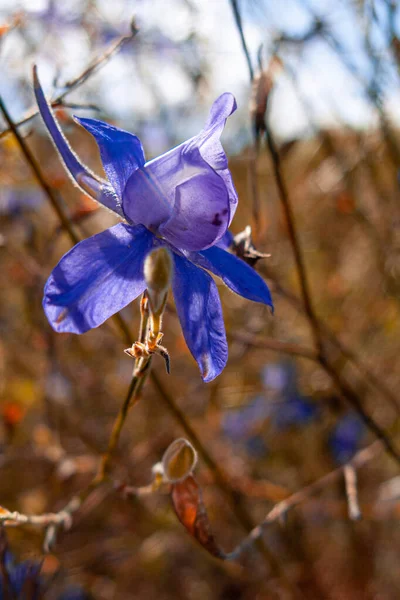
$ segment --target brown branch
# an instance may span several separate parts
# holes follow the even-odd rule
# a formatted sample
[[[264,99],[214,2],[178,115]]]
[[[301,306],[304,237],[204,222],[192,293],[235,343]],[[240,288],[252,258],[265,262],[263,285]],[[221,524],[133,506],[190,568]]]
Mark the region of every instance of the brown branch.
[[[316,352],[305,346],[298,344],[275,339],[271,337],[265,337],[267,336],[260,337],[244,332],[233,332],[228,336],[236,341],[242,342],[250,347],[263,349],[286,354],[314,361],[318,361],[318,356]]]
[[[223,494],[236,517],[244,529],[248,531],[253,527],[251,518],[242,499],[237,493],[234,486],[230,483],[227,477],[201,440],[196,432],[186,418],[185,414],[183,413],[165,387],[155,371],[151,371],[151,379],[158,392],[160,398],[170,413],[182,428],[188,438],[193,444],[202,459],[214,475],[216,483]],[[256,540],[257,547],[266,560],[270,567],[290,592],[294,598],[303,598],[302,594],[292,583],[287,577],[278,560],[270,549],[260,540]]]
[[[43,175],[39,165],[26,142],[20,134],[11,117],[1,97],[0,98],[0,109],[4,116],[4,117],[15,137],[21,150],[30,166],[34,174],[63,226],[68,233],[74,245],[80,241],[79,237],[70,221],[68,216],[51,187],[47,183]]]
[[[343,469],[348,507],[348,512],[350,520],[358,520],[362,518],[360,507],[358,502],[357,487],[357,476],[355,468],[351,464],[347,464]]]
[[[50,103],[53,108],[65,106],[64,99],[72,92],[85,82],[96,72],[106,64],[109,59],[113,56],[124,46],[129,42],[131,42],[139,31],[137,27],[134,19],[131,20],[131,31],[130,35],[122,37],[112,44],[107,50],[88,65],[83,72],[73,79],[65,83],[63,92],[56,96],[56,98]],[[12,132],[14,133],[14,129],[26,124],[39,114],[39,111],[33,108],[20,120],[14,123],[13,128],[8,121],[9,127],[0,133],[0,139],[4,136]]]
[[[358,395],[337,371],[326,355],[323,335],[320,330],[319,320],[316,315],[314,308],[304,260],[291,203],[282,173],[280,157],[273,138],[268,118],[266,118],[264,124],[265,139],[272,161],[274,175],[285,217],[300,284],[301,294],[304,309],[311,327],[319,364],[331,377],[341,393],[361,418],[365,424],[383,443],[389,455],[400,465],[400,455],[384,431],[366,412]],[[243,30],[240,12],[236,0],[231,0],[232,7],[248,65],[250,81],[253,84],[254,74],[248,49]]]
[[[363,466],[374,458],[384,447],[381,441],[378,440],[369,446],[356,453],[352,459],[344,466],[339,467],[330,472],[314,482],[302,488],[277,504],[270,510],[263,521],[256,527],[252,531],[228,557],[232,560],[236,560],[244,552],[253,546],[254,543],[262,536],[264,529],[274,522],[282,519],[286,515],[288,511],[300,504],[338,479],[343,475],[346,466],[357,469]]]
[[[331,329],[322,319],[318,318],[319,327],[321,332],[329,343],[336,347],[346,360],[352,364],[360,373],[366,382],[383,396],[391,404],[398,414],[400,414],[400,406],[397,397],[385,383],[373,372],[373,367],[364,365],[356,353],[345,344],[339,340]],[[282,285],[274,273],[264,265],[264,272],[266,277],[272,280],[275,286],[274,292],[279,294],[283,297],[298,310],[304,313],[304,309],[298,297]],[[326,345],[324,350],[327,351]]]

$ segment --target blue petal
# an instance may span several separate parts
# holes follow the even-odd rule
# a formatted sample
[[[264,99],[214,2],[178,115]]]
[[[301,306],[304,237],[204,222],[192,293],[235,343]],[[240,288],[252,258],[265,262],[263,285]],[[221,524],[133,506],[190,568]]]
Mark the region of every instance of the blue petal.
[[[228,191],[224,181],[214,169],[203,159],[195,142],[195,138],[192,139],[155,159],[146,163],[144,167],[135,171],[128,181],[123,197],[123,208],[127,218],[133,223],[140,223],[164,238],[174,246],[188,250],[197,250],[209,247],[224,235],[230,219],[230,207]]]
[[[173,291],[177,310],[186,342],[191,352],[198,364],[204,381],[209,382],[219,375],[225,366],[227,361],[228,353],[223,316],[217,287],[211,277],[202,270],[197,268],[184,258],[174,254],[174,260],[175,266],[173,282]]]
[[[110,182],[118,195],[121,199],[127,181],[134,171],[143,166],[145,162],[144,152],[140,141],[138,137],[130,133],[98,120],[85,118],[79,118],[74,116],[75,120],[83,126],[87,131],[93,135],[99,147],[101,157],[104,169]]]
[[[234,237],[232,233],[228,230],[227,230],[220,240],[216,243],[216,246],[225,250],[228,250],[232,245],[234,241]]]
[[[228,166],[228,161],[220,141],[220,137],[224,128],[227,118],[235,111],[237,107],[235,99],[233,95],[229,93],[224,93],[215,101],[210,111],[209,117],[203,131],[197,137],[199,150],[202,156],[206,161],[218,174],[223,180],[228,191],[230,206],[230,211],[229,226],[235,213],[238,202],[238,198]]]
[[[102,324],[108,318],[123,308],[143,292],[146,287],[143,275],[143,265],[145,257],[152,246],[154,237],[144,226],[131,227],[124,224],[119,224],[85,240],[72,248],[60,261],[51,274],[45,286],[43,304],[46,315],[53,328],[59,332],[83,333]]]
[[[236,293],[250,300],[268,305],[273,311],[273,304],[269,288],[257,272],[243,261],[232,254],[221,248],[215,246],[206,250],[197,253],[193,252],[188,254],[188,258],[195,264],[203,268],[208,270],[222,279],[229,288]]]
[[[127,219],[134,223],[141,223],[173,245],[186,250],[201,250],[209,247],[218,242],[225,233],[234,215],[238,199],[228,167],[227,159],[219,139],[227,118],[236,108],[236,102],[232,94],[223,94],[214,103],[204,129],[196,136],[175,148],[147,163],[133,174],[127,183],[122,200],[123,208]]]
[[[36,69],[34,69],[34,90],[40,113],[56,148],[67,169],[75,181],[82,190],[91,197],[122,217],[123,213],[113,188],[108,183],[90,171],[79,159],[70,146],[55,118],[54,114],[46,99],[37,76]]]
[[[230,219],[229,204],[229,199],[226,186],[223,180],[200,156],[199,152],[191,152],[191,164],[187,171],[193,170],[190,177],[178,185],[175,190],[175,201],[172,214],[168,221],[159,227],[159,233],[175,246],[189,250],[198,250],[209,247],[221,238],[226,231]],[[182,169],[182,179],[186,171]]]

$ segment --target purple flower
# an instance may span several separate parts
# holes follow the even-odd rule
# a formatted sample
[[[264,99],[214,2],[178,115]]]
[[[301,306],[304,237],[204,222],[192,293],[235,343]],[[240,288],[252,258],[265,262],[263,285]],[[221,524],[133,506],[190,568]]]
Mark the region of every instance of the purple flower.
[[[359,416],[357,414],[350,412],[341,418],[336,425],[330,435],[328,441],[328,445],[331,453],[336,462],[343,465],[351,459],[358,449],[365,433],[365,427]]]
[[[0,559],[1,566],[0,573],[0,598],[20,598],[25,597],[34,600],[39,600],[40,584],[40,563],[30,561],[26,561],[18,564],[10,552],[7,549],[2,555]]]
[[[17,562],[10,551],[6,550],[0,558],[0,600],[15,599],[38,600],[44,598],[46,583],[42,578],[40,574],[41,566],[41,562],[28,560],[21,562]],[[89,596],[81,587],[75,586],[69,586],[58,596],[58,600],[90,600]]]
[[[272,415],[275,426],[282,430],[292,426],[296,426],[305,425],[311,422],[317,415],[317,407],[309,398],[302,396],[298,388],[298,377],[295,363],[285,361],[280,363],[270,364],[265,367],[262,374],[264,386],[268,392],[268,397],[270,401]]]
[[[144,259],[155,246],[167,246],[174,256],[174,272],[172,285],[176,306],[186,342],[199,367],[204,381],[212,381],[223,369],[227,360],[227,344],[220,300],[216,285],[208,272],[220,277],[229,288],[243,297],[272,306],[270,293],[264,281],[253,269],[225,249],[228,242],[227,229],[234,215],[238,200],[220,138],[227,118],[236,108],[235,98],[226,92],[214,102],[204,129],[196,136],[157,158],[146,163],[140,140],[134,135],[103,122],[91,119],[75,119],[96,139],[108,181],[102,179],[90,171],[72,151],[60,129],[46,100],[35,72],[35,93],[41,114],[65,165],[80,188],[126,221],[79,243],[64,256],[53,271],[45,287],[43,305],[49,322],[56,331],[80,334],[98,326],[141,294],[146,288],[143,272]]]

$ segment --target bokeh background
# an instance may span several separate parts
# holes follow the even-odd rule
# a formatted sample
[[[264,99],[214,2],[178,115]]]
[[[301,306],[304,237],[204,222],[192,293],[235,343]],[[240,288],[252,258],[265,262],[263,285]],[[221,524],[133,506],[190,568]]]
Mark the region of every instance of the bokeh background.
[[[254,98],[268,98],[267,119],[279,151],[282,170],[293,207],[313,299],[330,365],[392,442],[399,447],[400,234],[399,137],[400,10],[394,0],[122,0],[24,0],[0,0],[0,94],[15,123],[35,112],[31,71],[35,63],[49,99],[63,96],[56,113],[72,146],[91,168],[102,173],[94,141],[72,119],[72,114],[104,119],[139,135],[149,159],[199,132],[214,99],[225,90],[235,94],[239,110],[228,120],[223,139],[240,202],[231,230],[236,235],[250,224],[256,249],[271,255],[254,265],[270,284],[275,304],[274,317],[265,307],[243,300],[220,285],[230,352],[227,367],[217,380],[205,385],[185,344],[171,299],[166,312],[163,341],[171,356],[171,376],[166,375],[160,358],[153,361],[160,385],[148,381],[139,404],[130,413],[115,462],[114,480],[135,487],[151,482],[151,469],[175,437],[189,437],[200,454],[196,474],[216,539],[225,550],[232,550],[275,504],[348,462],[358,450],[375,439],[317,356],[310,325],[303,306],[296,267],[267,146],[254,147]],[[31,527],[7,528],[8,541],[16,560],[42,560],[43,597],[54,599],[72,584],[81,596],[100,600],[145,599],[260,599],[297,597],[284,580],[307,599],[395,600],[400,594],[399,463],[377,446],[357,473],[357,495],[363,519],[350,520],[343,474],[331,479],[266,528],[263,540],[276,560],[254,548],[233,564],[212,558],[188,535],[173,511],[168,492],[127,499],[116,489],[98,490],[76,515],[71,530],[61,535],[51,553],[42,558],[43,530]],[[43,284],[70,243],[5,120],[0,118],[0,392],[1,412],[0,505],[32,515],[59,509],[92,478],[132,375],[132,361],[123,353],[126,343],[112,322],[81,336],[53,333],[41,308]],[[18,127],[46,179],[83,238],[116,222],[71,185],[38,116]],[[264,79],[252,86],[233,7],[238,8],[253,67]],[[122,312],[134,342],[140,319],[137,301]],[[112,57],[104,55],[124,36],[130,36],[132,17],[140,32],[119,45]],[[75,82],[86,69],[87,79]]]

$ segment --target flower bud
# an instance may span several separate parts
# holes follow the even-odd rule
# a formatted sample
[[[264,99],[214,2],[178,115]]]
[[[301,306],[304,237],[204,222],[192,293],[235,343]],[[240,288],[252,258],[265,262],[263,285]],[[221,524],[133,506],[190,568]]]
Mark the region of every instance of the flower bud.
[[[176,483],[183,480],[192,473],[197,463],[197,454],[190,442],[183,438],[179,438],[170,444],[163,456],[162,461],[165,479],[171,483]]]
[[[173,264],[170,251],[165,247],[158,247],[149,253],[146,258],[144,264],[144,276],[147,286],[147,290],[153,313],[158,313],[163,305],[167,294],[172,274]]]

